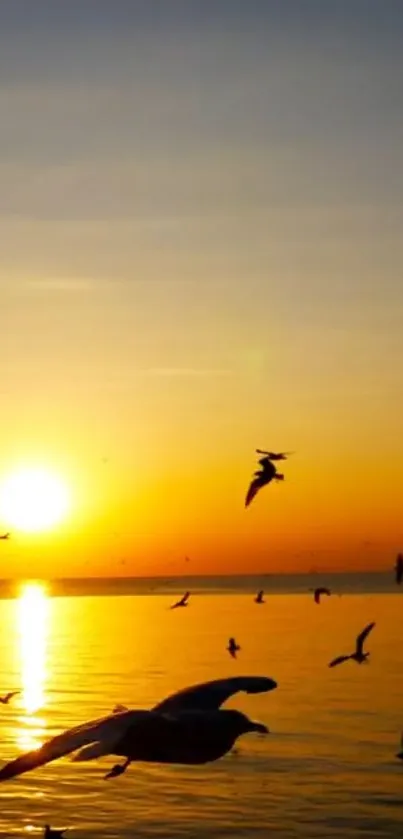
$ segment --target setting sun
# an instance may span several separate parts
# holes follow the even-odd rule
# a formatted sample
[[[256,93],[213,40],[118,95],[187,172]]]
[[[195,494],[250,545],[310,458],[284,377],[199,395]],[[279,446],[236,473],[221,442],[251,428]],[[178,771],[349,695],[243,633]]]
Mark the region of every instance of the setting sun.
[[[61,521],[66,514],[69,504],[68,492],[67,488],[59,477],[43,469],[24,469],[13,474],[4,481],[0,489],[0,514],[2,522],[26,532],[35,532],[49,529]]]

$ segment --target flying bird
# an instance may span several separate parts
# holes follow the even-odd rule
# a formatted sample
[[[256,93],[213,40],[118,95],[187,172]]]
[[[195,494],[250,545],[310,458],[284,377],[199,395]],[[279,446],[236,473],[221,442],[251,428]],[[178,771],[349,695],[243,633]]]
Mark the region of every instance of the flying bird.
[[[8,693],[4,696],[0,696],[0,703],[3,704],[8,704],[11,699],[15,696],[21,693],[21,691],[20,690],[16,690]]]
[[[400,585],[403,578],[403,554],[399,553],[396,558],[395,571],[396,579],[396,583]]]
[[[254,477],[249,487],[245,501],[245,507],[249,506],[249,505],[259,490],[264,486],[268,484],[273,480],[280,481],[284,480],[284,475],[278,472],[274,464],[272,455],[274,454],[274,459],[286,459],[286,455],[285,453],[281,456],[274,453],[266,453],[258,462],[262,468],[254,473]],[[257,452],[262,453],[259,449]]]
[[[366,626],[364,630],[357,636],[355,652],[349,655],[340,656],[331,661],[328,666],[333,667],[351,659],[355,661],[356,663],[361,664],[368,659],[370,653],[364,653],[363,650],[364,643],[367,637],[374,627],[376,622],[372,622]]]
[[[6,533],[0,535],[0,540],[8,540],[10,537],[10,532],[6,532]]]
[[[237,657],[237,652],[241,650],[241,648],[237,643],[235,639],[236,638],[231,637],[229,640],[227,650],[232,657],[235,658]]]
[[[43,835],[44,839],[62,839],[60,838],[64,836],[65,830],[55,829],[50,827],[50,825],[45,825],[44,831]]]
[[[179,607],[184,607],[188,605],[188,601],[190,596],[190,592],[188,590],[181,599],[169,607],[172,609],[175,609]]]
[[[263,604],[265,603],[264,596],[264,590],[260,590],[257,594],[255,598],[255,603],[259,604]]]
[[[269,733],[267,727],[261,723],[252,721],[242,712],[232,709],[221,709],[222,704],[238,692],[259,693],[271,691],[278,686],[272,678],[251,676],[217,680],[189,687],[170,696],[149,710],[130,710],[113,713],[103,718],[88,722],[68,730],[44,743],[42,747],[19,756],[0,769],[0,782],[13,778],[78,750],[74,760],[81,761],[94,759],[106,755],[112,754],[124,757],[126,762],[114,767],[105,777],[115,777],[123,773],[132,761],[140,761],[171,764],[204,764],[218,759],[231,750],[238,737],[249,732]]]
[[[331,592],[328,588],[324,587],[319,587],[314,590],[314,600],[316,604],[320,604],[320,599],[322,595],[324,595],[331,596]]]

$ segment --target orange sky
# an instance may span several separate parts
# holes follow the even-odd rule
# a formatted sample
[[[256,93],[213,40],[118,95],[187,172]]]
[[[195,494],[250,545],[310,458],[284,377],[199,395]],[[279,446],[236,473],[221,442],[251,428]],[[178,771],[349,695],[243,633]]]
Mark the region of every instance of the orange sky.
[[[28,536],[16,531],[2,548],[4,576],[29,575],[220,573],[390,566],[403,541],[401,506],[403,380],[402,347],[402,171],[401,46],[391,12],[361,19],[355,9],[307,14],[252,2],[236,10],[225,0],[215,8],[173,3],[153,16],[141,5],[98,3],[96,16],[81,2],[51,14],[49,2],[37,0],[43,14],[0,11],[0,95],[5,115],[0,155],[0,200],[2,329],[0,334],[1,408],[0,482],[21,466],[38,465],[60,475],[72,489],[71,515],[53,532]],[[286,482],[266,488],[245,511],[244,496],[255,465],[255,447],[296,451],[284,467]]]

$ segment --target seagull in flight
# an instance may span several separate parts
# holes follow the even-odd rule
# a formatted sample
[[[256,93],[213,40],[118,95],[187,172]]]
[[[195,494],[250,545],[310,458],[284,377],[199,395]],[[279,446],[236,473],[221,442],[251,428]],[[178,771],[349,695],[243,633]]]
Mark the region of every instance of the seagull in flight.
[[[237,652],[241,650],[241,648],[237,643],[235,639],[236,638],[231,637],[229,640],[227,649],[232,658],[236,658],[237,656]]]
[[[7,532],[5,533],[0,535],[0,540],[9,540],[11,534],[9,533],[11,532]]]
[[[354,654],[340,656],[331,661],[328,666],[333,667],[351,659],[360,664],[367,661],[369,654],[363,652],[364,643],[367,637],[374,627],[376,622],[372,622],[366,626],[364,630],[357,636],[356,643],[356,648]]]
[[[272,452],[264,452],[261,450],[256,450],[257,453],[265,455],[257,461],[261,465],[261,469],[256,471],[248,490],[245,501],[245,507],[249,506],[249,505],[259,490],[273,480],[280,481],[284,480],[284,475],[278,472],[272,460],[287,459],[287,453],[281,453],[277,454]]]
[[[175,603],[171,605],[170,609],[175,609],[179,607],[184,607],[188,605],[188,601],[190,596],[190,592],[188,591],[187,591],[180,600]]]
[[[314,590],[314,600],[316,604],[320,604],[320,599],[322,595],[324,595],[331,596],[331,592],[328,588],[324,587],[319,587]]]
[[[395,570],[396,578],[396,583],[400,585],[402,581],[403,577],[403,554],[399,553],[396,558]]]
[[[243,676],[207,682],[186,688],[170,696],[149,710],[130,710],[112,713],[105,717],[79,725],[45,742],[42,747],[19,756],[0,769],[0,782],[13,778],[78,750],[73,760],[79,761],[90,760],[110,754],[125,757],[124,763],[116,765],[104,778],[120,776],[134,760],[157,763],[198,765],[217,760],[231,750],[238,737],[249,732],[269,733],[267,727],[261,723],[252,721],[243,713],[234,709],[221,709],[222,705],[231,697],[240,691],[253,694],[271,691],[278,686],[272,678],[253,676]]]
[[[3,704],[8,704],[11,699],[15,696],[21,693],[21,691],[20,690],[16,690],[8,693],[4,696],[0,696],[0,703]]]
[[[264,590],[260,590],[254,599],[256,604],[263,604],[267,601],[264,600]]]

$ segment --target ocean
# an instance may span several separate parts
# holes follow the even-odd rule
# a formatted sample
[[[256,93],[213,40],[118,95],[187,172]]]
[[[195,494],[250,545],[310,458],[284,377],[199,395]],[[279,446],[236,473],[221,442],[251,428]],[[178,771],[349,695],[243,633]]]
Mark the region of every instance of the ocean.
[[[40,835],[45,823],[68,830],[67,837],[155,837],[159,839],[269,837],[316,839],[403,836],[403,762],[396,759],[403,722],[403,598],[391,574],[317,575],[308,576],[91,580],[5,583],[0,584],[0,653],[1,693],[20,688],[22,693],[0,708],[0,761],[4,763],[68,727],[108,714],[118,702],[133,708],[149,708],[173,692],[191,684],[234,675],[265,675],[276,679],[279,688],[267,694],[234,696],[228,704],[269,726],[269,736],[250,734],[239,739],[235,751],[216,763],[198,767],[166,766],[134,763],[122,777],[105,781],[104,775],[118,759],[112,756],[88,763],[74,763],[67,757],[0,785],[0,836]],[[356,635],[370,620],[377,623],[367,642],[371,654],[369,666],[348,662],[332,670],[326,665],[335,655],[352,652]],[[317,606],[309,590],[318,584],[330,585],[333,593]],[[187,589],[192,591],[188,608],[170,611],[170,603]],[[237,659],[231,659],[225,648],[231,635],[242,647]],[[259,587],[265,588],[266,604],[258,606],[252,598]]]

